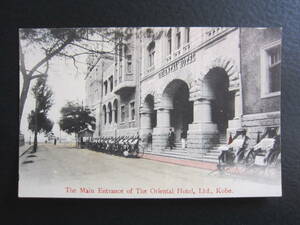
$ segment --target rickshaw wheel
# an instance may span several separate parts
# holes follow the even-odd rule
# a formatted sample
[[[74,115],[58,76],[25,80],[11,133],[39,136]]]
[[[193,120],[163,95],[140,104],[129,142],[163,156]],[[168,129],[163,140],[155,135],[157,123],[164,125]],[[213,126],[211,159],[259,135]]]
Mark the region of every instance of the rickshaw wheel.
[[[255,161],[255,156],[254,152],[250,152],[246,158],[245,161],[246,166],[249,167],[253,165]]]

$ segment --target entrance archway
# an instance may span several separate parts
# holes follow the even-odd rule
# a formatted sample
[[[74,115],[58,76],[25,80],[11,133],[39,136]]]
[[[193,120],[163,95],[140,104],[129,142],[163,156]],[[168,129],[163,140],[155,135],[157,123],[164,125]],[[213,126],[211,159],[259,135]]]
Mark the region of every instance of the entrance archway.
[[[205,77],[204,82],[206,83],[208,99],[209,98],[211,99],[212,113],[212,122],[216,124],[219,132],[221,135],[225,135],[228,127],[228,121],[233,119],[235,114],[234,109],[235,111],[235,92],[229,90],[229,80],[228,76],[226,72],[223,68],[216,67],[216,68],[211,69]]]
[[[150,119],[148,127],[152,130],[155,126],[156,127],[157,122],[156,113],[154,109],[154,99],[153,95],[149,94],[145,99],[144,106],[145,110],[147,110],[150,115],[149,114]]]
[[[176,142],[180,141],[181,135],[183,131],[187,133],[188,129],[188,125],[193,122],[193,102],[189,102],[189,89],[188,85],[183,80],[175,79],[167,85],[163,93],[163,98],[167,106],[170,106],[171,110],[170,115],[170,126],[174,128],[175,138]]]

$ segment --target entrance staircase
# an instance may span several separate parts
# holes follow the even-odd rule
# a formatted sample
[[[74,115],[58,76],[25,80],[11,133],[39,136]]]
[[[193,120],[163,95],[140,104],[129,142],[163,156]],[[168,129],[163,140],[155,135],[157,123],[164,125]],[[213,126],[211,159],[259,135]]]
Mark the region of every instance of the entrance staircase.
[[[219,141],[219,142],[215,144],[212,148],[213,149],[207,150],[209,151],[205,153],[202,158],[204,160],[202,161],[214,162],[218,163],[218,157],[220,154],[221,153],[219,149],[218,148],[223,145],[226,145],[227,143],[226,134],[220,134]]]
[[[197,151],[197,149],[183,148],[181,148],[181,142],[175,142],[175,147],[172,149],[165,147],[162,151],[156,152],[150,152],[146,151],[145,153],[152,154],[169,157],[184,159],[190,159],[202,161],[206,162],[217,163],[220,152],[218,149],[221,145],[225,145],[227,141],[226,140],[226,135],[224,134],[225,135],[220,135],[219,141],[207,152],[203,155],[195,156],[191,156],[188,154],[189,150],[193,150]]]

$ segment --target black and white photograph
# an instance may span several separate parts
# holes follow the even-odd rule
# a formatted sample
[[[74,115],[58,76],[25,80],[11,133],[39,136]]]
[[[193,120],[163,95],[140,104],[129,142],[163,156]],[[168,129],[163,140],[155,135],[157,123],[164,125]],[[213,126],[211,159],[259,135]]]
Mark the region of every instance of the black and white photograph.
[[[282,27],[175,27],[89,27],[67,28],[19,28],[19,157],[18,197],[23,198],[149,198],[216,198],[249,197],[278,197],[282,196],[281,171],[281,74]]]

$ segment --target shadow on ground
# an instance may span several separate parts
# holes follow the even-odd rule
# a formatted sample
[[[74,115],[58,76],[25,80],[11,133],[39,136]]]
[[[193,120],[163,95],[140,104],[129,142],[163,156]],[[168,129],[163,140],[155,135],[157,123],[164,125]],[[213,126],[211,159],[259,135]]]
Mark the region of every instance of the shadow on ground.
[[[22,162],[22,164],[27,164],[35,162],[31,160],[26,161]]]

